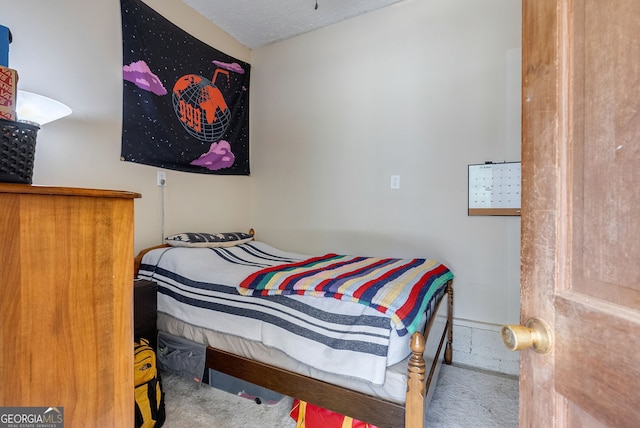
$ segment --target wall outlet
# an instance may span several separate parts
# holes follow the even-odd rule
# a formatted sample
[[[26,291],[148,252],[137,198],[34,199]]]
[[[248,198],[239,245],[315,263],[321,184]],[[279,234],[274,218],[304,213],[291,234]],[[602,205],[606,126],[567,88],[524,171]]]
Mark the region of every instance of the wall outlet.
[[[395,190],[400,189],[400,176],[398,175],[391,175],[390,182],[390,189]]]
[[[157,171],[157,186],[165,186],[166,184],[166,173],[163,171]]]

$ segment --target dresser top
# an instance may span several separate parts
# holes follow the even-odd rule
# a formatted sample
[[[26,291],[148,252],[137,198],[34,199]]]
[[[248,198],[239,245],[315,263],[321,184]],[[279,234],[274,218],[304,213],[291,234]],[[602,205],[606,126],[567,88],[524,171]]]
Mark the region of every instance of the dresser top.
[[[119,198],[140,198],[141,194],[133,192],[115,190],[62,187],[32,185],[9,183],[0,183],[0,193],[23,194],[46,195],[75,196],[96,197]]]

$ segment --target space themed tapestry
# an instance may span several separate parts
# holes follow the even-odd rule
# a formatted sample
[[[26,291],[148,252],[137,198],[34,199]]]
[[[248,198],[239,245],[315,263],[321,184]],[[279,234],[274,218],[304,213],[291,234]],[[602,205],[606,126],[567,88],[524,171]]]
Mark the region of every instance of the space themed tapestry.
[[[249,89],[250,65],[214,49],[173,24],[140,0],[121,0],[123,48],[123,121],[121,159],[127,161],[175,170],[208,174],[249,175]]]

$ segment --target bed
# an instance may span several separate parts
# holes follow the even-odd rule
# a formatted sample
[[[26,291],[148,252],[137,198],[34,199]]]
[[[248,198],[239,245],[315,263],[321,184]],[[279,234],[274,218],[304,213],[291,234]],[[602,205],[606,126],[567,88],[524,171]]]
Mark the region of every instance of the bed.
[[[171,243],[142,250],[135,259],[136,277],[158,282],[158,330],[206,345],[206,367],[380,427],[422,427],[425,410],[435,386],[441,362],[452,363],[452,340],[453,274],[443,265],[433,260],[360,257],[334,254],[315,256],[286,252],[254,239],[252,230],[249,234],[178,234],[166,239]]]

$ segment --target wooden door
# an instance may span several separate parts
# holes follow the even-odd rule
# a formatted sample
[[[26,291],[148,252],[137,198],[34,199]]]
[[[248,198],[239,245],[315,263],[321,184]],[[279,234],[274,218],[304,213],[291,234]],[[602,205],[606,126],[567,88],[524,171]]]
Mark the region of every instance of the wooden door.
[[[522,266],[521,322],[533,317],[544,319],[551,328],[554,344],[551,353],[539,354],[530,349],[521,352],[520,427],[584,427],[599,426],[622,427],[640,426],[640,241],[640,0],[523,0],[523,144],[522,159],[523,189],[521,258]]]

